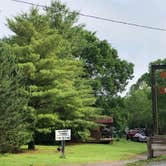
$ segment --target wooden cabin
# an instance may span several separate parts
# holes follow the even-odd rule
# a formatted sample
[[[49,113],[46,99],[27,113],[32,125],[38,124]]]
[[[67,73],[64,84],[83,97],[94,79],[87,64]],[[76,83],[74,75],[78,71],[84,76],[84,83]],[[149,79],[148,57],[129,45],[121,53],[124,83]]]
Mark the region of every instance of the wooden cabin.
[[[111,117],[107,117],[109,118],[101,118],[96,120],[96,123],[100,124],[98,125],[100,126],[96,129],[91,131],[91,138],[92,138],[91,142],[106,143],[110,143],[112,140],[112,130],[113,118]]]

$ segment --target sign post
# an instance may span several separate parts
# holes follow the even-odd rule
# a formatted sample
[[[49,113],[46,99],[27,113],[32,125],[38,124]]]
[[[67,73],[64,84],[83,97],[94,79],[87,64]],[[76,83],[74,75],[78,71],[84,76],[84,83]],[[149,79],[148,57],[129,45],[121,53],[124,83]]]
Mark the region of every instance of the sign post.
[[[64,129],[62,130],[55,130],[55,140],[57,141],[61,141],[61,158],[65,158],[65,141],[67,140],[71,140],[71,129]]]
[[[160,94],[166,94],[166,87],[160,87]]]
[[[158,115],[157,100],[157,93],[156,89],[157,85],[156,84],[156,80],[155,75],[157,70],[161,70],[162,68],[162,70],[166,69],[166,64],[162,65],[158,65],[152,64],[151,67],[151,81],[152,97],[152,104],[153,120],[153,135],[157,135],[159,134]],[[160,72],[160,77],[162,78],[166,78],[166,73],[165,71],[161,71],[163,72]],[[165,93],[165,89],[161,89],[161,93]]]
[[[166,78],[166,71],[162,71],[161,73],[160,71],[160,78]]]
[[[160,78],[165,79],[166,77],[166,71],[162,71],[161,73],[160,71]],[[166,87],[160,87],[160,88],[159,91],[160,89],[160,94],[166,94]]]
[[[65,158],[65,140],[62,140],[61,143],[61,158]]]

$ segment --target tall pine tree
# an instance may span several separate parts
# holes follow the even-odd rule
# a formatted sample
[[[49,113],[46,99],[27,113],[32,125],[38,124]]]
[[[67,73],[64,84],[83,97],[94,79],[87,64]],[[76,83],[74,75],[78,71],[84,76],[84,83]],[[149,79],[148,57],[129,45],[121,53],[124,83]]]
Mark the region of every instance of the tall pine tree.
[[[29,125],[27,117],[31,118],[30,117],[31,113],[27,106],[28,101],[28,97],[24,90],[22,85],[19,83],[21,83],[21,79],[18,68],[16,64],[17,60],[15,56],[12,51],[12,48],[8,45],[1,42],[0,45],[0,152],[4,152],[15,151],[19,149],[21,145],[23,145],[28,142],[31,138],[32,134],[29,129]]]
[[[48,15],[40,14],[37,9],[32,9],[30,14],[24,14],[16,17],[12,20],[8,20],[9,26],[10,28],[15,34],[10,41],[14,51],[19,60],[18,66],[22,72],[22,76],[24,77],[24,82],[27,91],[30,95],[29,105],[35,109],[37,122],[35,132],[38,138],[42,138],[40,136],[52,134],[56,128],[64,128],[68,127],[72,128],[73,134],[78,139],[85,139],[89,134],[89,129],[95,126],[92,121],[97,114],[99,114],[98,110],[94,106],[95,100],[89,80],[84,78],[85,73],[84,72],[83,63],[80,59],[76,58],[72,55],[72,50],[71,43],[62,36],[56,29],[52,29]]]

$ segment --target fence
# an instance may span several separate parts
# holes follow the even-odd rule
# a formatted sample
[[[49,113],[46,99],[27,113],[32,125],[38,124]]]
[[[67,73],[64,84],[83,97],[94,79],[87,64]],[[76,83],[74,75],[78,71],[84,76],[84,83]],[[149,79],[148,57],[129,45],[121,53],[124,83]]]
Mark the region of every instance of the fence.
[[[147,143],[147,149],[148,151],[147,158],[150,159],[154,157],[154,152],[157,151],[161,152],[165,151],[166,153],[166,135],[155,135],[157,136],[149,137],[148,136]]]

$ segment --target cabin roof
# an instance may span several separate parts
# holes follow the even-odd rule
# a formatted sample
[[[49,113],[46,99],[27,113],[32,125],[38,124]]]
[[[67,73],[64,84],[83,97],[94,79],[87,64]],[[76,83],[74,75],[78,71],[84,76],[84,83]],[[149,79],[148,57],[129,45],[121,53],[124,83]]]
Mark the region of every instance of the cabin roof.
[[[109,118],[100,118],[96,120],[97,123],[104,124],[112,124],[113,122],[113,118],[111,117],[107,117]]]

